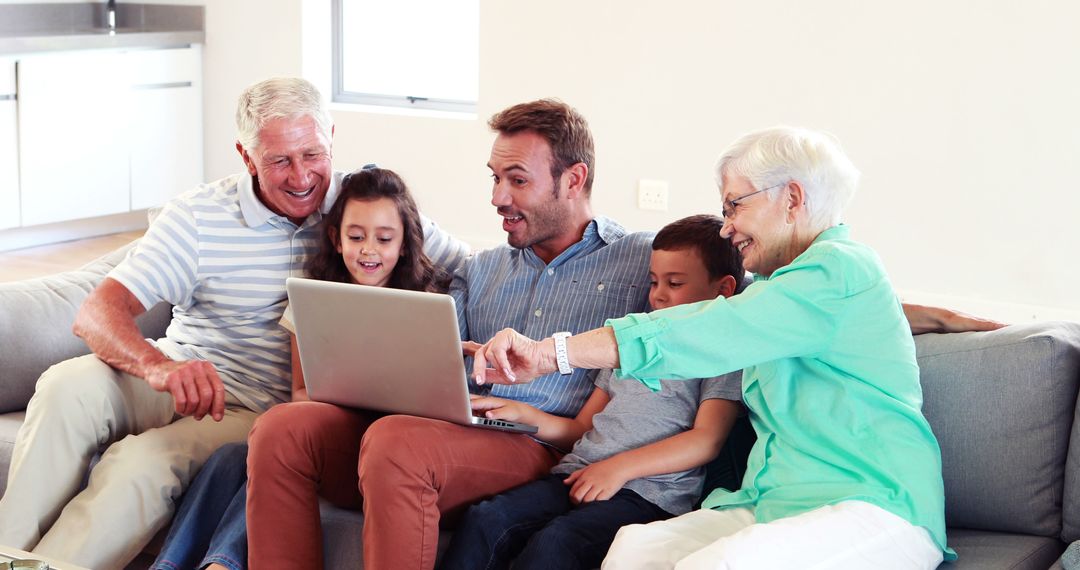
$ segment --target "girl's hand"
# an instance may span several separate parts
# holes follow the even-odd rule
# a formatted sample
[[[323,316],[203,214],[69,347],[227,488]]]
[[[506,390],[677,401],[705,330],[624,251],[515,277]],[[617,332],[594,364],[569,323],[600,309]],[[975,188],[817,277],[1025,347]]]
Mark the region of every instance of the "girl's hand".
[[[473,411],[482,413],[484,417],[491,419],[499,419],[513,422],[530,423],[529,419],[534,419],[535,408],[527,404],[507,399],[488,396],[480,396],[472,395],[470,401]]]
[[[617,462],[609,460],[603,460],[585,467],[571,474],[563,483],[572,486],[570,492],[571,503],[578,504],[611,499],[629,480],[623,475],[624,471],[618,467]]]
[[[473,374],[477,384],[482,385],[486,382],[504,384],[529,381],[541,375],[553,372],[557,369],[553,340],[534,341],[512,329],[508,328],[502,330],[474,353]]]
[[[473,356],[478,349],[483,345],[474,341],[461,341],[463,353],[463,357],[468,357]]]

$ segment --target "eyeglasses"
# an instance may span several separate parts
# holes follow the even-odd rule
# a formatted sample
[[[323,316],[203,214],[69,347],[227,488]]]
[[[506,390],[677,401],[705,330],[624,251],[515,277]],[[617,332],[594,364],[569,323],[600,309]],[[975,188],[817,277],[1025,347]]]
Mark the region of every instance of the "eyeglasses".
[[[759,190],[754,191],[732,199],[725,201],[722,210],[722,215],[724,220],[729,220],[733,219],[736,213],[734,208],[737,206],[744,200],[757,194],[773,189],[786,186],[786,182],[782,183]]]

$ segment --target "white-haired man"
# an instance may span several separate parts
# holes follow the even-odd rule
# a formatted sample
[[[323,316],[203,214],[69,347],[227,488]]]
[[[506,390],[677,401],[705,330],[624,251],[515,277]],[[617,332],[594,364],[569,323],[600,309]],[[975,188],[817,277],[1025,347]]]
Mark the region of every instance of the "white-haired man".
[[[279,78],[252,84],[240,97],[237,113],[238,139],[236,145],[247,171],[199,187],[167,203],[135,250],[87,297],[73,328],[94,353],[64,362],[42,374],[16,442],[7,491],[0,501],[0,543],[97,569],[122,568],[171,517],[174,502],[203,463],[222,444],[244,440],[257,414],[290,397],[290,335],[278,325],[285,303],[284,279],[301,274],[306,257],[317,248],[321,215],[331,206],[341,174],[331,168],[333,123],[318,90],[303,79]],[[165,339],[146,341],[135,324],[134,317],[163,300],[175,306]],[[465,251],[426,220],[427,252],[452,270]],[[84,489],[80,489],[92,457],[103,452]]]

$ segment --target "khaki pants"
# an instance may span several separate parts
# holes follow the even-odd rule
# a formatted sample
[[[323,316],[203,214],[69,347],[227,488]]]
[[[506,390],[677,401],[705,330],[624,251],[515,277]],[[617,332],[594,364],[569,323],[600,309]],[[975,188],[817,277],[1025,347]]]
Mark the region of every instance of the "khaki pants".
[[[200,421],[175,414],[171,394],[154,391],[144,380],[113,369],[91,354],[55,365],[41,376],[16,440],[6,492],[0,501],[0,543],[98,570],[121,568],[138,554],[158,530],[168,523],[174,509],[174,503],[209,456],[224,443],[245,440],[256,414],[228,397],[225,417],[218,423],[207,417]],[[103,453],[84,489],[80,491],[91,460],[99,451]]]

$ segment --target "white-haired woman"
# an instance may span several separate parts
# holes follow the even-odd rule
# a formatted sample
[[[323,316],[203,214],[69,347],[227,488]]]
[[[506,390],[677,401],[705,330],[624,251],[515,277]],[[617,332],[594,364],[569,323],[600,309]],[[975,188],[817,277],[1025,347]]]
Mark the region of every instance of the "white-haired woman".
[[[660,379],[709,377],[744,368],[743,396],[757,435],[741,490],[713,490],[700,510],[663,522],[622,528],[604,563],[604,568],[933,568],[956,555],[946,546],[940,448],[921,410],[922,398],[914,346],[904,312],[875,252],[849,238],[849,229],[840,223],[843,209],[853,194],[859,174],[833,138],[807,130],[779,127],[744,135],[722,154],[717,167],[725,222],[722,232],[742,251],[744,267],[760,278],[738,296],[610,320],[603,328],[572,337],[534,342],[511,330],[502,331],[478,352],[475,371],[478,381],[518,382],[561,367],[618,368],[617,374],[658,388]]]

